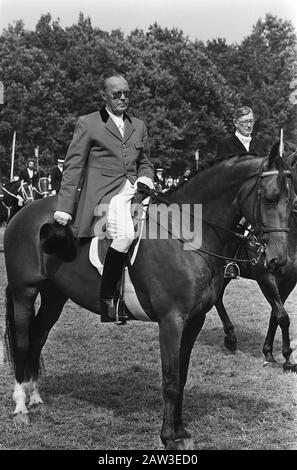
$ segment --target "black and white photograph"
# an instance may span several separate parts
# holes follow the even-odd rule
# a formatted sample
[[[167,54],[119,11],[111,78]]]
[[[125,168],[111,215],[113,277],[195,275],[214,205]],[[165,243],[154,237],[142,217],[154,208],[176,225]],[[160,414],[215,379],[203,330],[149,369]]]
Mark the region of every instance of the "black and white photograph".
[[[296,0],[0,0],[0,451],[45,451],[48,458],[60,455],[69,464],[130,466],[143,465],[210,465],[215,457],[242,462],[267,450],[273,461],[275,451],[282,451],[282,460],[297,449],[297,8]],[[30,465],[35,454],[22,452],[19,461]],[[250,451],[238,459],[237,451]]]

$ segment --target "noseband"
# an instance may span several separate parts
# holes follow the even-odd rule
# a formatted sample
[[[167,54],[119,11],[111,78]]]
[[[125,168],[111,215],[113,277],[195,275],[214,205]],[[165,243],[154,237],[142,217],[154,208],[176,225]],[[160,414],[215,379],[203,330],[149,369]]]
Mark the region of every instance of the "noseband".
[[[20,186],[17,192],[20,192],[25,204],[29,201],[31,202],[35,199],[33,197],[32,186],[22,181]]]

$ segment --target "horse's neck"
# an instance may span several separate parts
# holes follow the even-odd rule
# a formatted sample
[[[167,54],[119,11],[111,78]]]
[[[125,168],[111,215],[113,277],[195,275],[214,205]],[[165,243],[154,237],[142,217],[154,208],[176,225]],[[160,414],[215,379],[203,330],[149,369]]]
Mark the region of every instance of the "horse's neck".
[[[241,187],[248,178],[256,173],[261,163],[262,159],[250,158],[241,159],[235,158],[222,162],[200,173],[195,176],[173,195],[174,202],[196,204],[202,204],[202,211],[203,219],[228,227],[234,223],[234,214],[237,208],[233,203]]]

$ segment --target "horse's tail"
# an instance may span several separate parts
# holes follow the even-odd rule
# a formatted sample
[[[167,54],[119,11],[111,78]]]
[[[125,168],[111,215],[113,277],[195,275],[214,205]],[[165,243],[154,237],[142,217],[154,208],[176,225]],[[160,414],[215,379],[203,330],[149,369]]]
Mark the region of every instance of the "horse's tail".
[[[11,289],[9,285],[7,285],[5,293],[6,299],[6,319],[5,317],[6,323],[5,335],[4,337],[5,341],[6,353],[8,361],[13,370],[15,370],[16,348],[16,332],[14,318],[14,306]]]

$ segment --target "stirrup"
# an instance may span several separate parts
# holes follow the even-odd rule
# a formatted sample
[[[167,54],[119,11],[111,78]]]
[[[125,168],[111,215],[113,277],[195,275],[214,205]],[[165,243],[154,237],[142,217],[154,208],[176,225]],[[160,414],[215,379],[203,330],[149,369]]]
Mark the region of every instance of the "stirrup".
[[[240,269],[238,265],[234,262],[230,262],[226,264],[224,270],[224,278],[239,279],[240,275]]]
[[[116,318],[115,323],[117,325],[123,325],[127,323],[127,321],[129,318],[126,313],[125,310],[125,305],[124,300],[120,297],[118,297],[116,302],[115,309]]]

